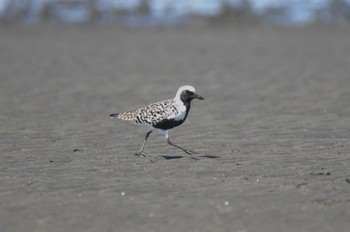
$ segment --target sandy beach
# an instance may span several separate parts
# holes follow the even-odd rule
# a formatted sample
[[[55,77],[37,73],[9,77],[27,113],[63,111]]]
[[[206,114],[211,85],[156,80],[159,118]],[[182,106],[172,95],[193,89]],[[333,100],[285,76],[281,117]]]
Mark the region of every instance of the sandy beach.
[[[315,26],[288,28],[259,24],[211,26],[184,26],[145,28],[127,28],[107,26],[61,26],[57,25],[19,26],[0,26],[0,232],[37,231],[232,231],[241,232],[264,231],[274,232],[287,231],[349,231],[350,225],[350,29],[346,27],[329,27]],[[109,118],[108,114],[135,109],[149,103],[174,97],[178,87],[190,83],[205,100],[193,102],[189,116],[184,124],[170,131],[170,137],[175,143],[200,153],[194,156],[190,156],[166,144],[163,134],[151,134],[146,150],[150,157],[134,157],[140,147],[148,128]]]

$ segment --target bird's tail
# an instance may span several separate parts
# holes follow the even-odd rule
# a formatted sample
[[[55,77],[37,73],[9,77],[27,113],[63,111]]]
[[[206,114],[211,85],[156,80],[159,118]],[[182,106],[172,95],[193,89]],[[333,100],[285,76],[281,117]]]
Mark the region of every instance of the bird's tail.
[[[129,112],[120,113],[110,114],[111,119],[112,118],[116,118],[124,120],[131,121],[135,119],[135,112],[131,111]]]

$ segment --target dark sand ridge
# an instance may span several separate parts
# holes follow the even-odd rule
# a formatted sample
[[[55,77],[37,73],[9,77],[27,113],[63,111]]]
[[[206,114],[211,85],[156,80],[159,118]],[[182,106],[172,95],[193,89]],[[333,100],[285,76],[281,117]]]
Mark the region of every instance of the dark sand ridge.
[[[0,231],[273,231],[347,231],[350,227],[350,75],[350,30],[346,28],[327,28],[315,26],[304,28],[279,28],[257,25],[242,27],[188,27],[133,29],[105,27],[0,27]],[[182,126],[171,131],[170,136],[174,142],[200,153],[197,160],[166,144],[162,135],[153,133],[145,149],[152,157],[144,158],[132,156],[140,147],[147,128],[107,118],[110,113],[133,109],[155,101],[173,97],[178,87],[184,84],[192,84],[206,100],[194,102],[188,119]]]

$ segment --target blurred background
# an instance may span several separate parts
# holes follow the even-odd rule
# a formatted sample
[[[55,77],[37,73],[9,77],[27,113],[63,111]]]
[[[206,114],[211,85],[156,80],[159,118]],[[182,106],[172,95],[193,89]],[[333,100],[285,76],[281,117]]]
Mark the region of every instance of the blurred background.
[[[199,22],[206,20],[219,21],[229,21],[243,19],[266,21],[278,24],[289,25],[295,25],[315,23],[332,24],[345,24],[350,22],[350,0],[239,0],[179,0],[175,1],[169,0],[0,0],[0,22],[4,24],[18,22],[30,24],[42,22],[59,23],[84,23],[113,24],[117,23],[129,26],[140,26],[174,24],[187,24]]]

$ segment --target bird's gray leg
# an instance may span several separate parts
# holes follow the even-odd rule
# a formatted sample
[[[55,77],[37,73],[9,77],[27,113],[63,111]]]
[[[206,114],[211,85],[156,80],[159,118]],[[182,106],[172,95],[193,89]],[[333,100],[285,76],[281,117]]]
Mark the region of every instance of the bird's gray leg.
[[[177,148],[180,149],[186,153],[190,155],[197,154],[199,154],[195,152],[181,147],[171,142],[169,138],[168,133],[166,133],[166,137],[167,141],[168,144]]]
[[[152,132],[152,130],[148,131],[150,132],[147,132],[142,146],[140,150],[140,152],[135,154],[137,156],[143,156],[143,157],[147,156],[143,151],[146,144],[147,140],[149,136]]]

